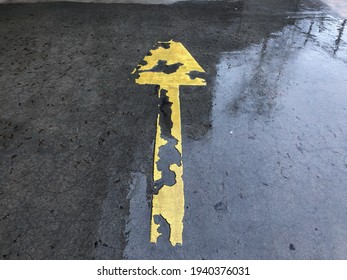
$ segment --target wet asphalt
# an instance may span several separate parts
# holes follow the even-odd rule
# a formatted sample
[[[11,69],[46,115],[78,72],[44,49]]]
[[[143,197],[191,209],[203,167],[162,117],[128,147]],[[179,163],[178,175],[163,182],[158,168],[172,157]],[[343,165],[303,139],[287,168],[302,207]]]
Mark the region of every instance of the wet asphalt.
[[[237,2],[185,2],[167,5],[54,3],[26,4],[4,4],[0,7],[0,259],[347,259],[347,48],[346,21],[340,12],[317,0],[245,0]],[[150,208],[152,181],[153,155],[158,101],[155,85],[137,85],[131,72],[156,42],[171,40],[182,42],[206,72],[207,87],[180,87],[181,101],[185,197],[186,203],[182,246],[172,247],[168,241],[168,228],[161,227],[162,234],[156,245],[149,243]]]

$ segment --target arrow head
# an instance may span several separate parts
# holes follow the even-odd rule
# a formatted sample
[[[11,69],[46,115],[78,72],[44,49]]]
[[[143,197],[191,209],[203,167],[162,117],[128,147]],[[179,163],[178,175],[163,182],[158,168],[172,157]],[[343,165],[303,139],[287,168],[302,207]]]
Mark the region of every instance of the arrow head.
[[[171,41],[167,42],[158,42],[143,60],[134,70],[131,74],[137,74],[136,82],[139,84],[154,84],[164,86],[171,86],[188,85],[203,86],[207,84],[203,76],[205,72],[203,69],[180,42]]]

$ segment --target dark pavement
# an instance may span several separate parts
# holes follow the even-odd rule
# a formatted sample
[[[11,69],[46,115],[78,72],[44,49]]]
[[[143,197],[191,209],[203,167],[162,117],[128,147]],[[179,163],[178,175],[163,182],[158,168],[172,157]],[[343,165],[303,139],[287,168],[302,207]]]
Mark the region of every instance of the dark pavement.
[[[248,259],[347,259],[347,49],[346,20],[336,11],[317,0],[245,0],[237,2],[185,2],[167,5],[54,3],[26,4],[1,4],[0,12],[0,258],[5,259]],[[137,85],[131,72],[157,41],[180,41],[206,71],[207,87],[180,87],[181,101],[185,197],[186,203],[182,246],[173,247],[168,243],[167,228],[162,228],[163,234],[156,245],[149,243],[150,210],[154,145],[158,102],[155,85]]]

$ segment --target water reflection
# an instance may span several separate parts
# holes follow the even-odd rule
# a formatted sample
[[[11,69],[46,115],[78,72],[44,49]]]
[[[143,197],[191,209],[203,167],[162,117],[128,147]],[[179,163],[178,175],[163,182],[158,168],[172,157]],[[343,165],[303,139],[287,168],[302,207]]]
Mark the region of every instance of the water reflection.
[[[216,100],[220,94],[232,96],[232,101],[223,100],[226,104],[226,110],[235,115],[242,114],[270,116],[273,110],[278,107],[276,100],[277,96],[281,94],[285,94],[285,91],[279,89],[279,84],[286,66],[290,61],[297,58],[303,49],[329,55],[332,63],[337,59],[347,64],[346,40],[346,36],[344,32],[346,21],[329,15],[321,11],[311,11],[303,10],[303,6],[297,5],[298,12],[285,12],[287,19],[291,19],[287,25],[277,32],[264,32],[264,39],[258,44],[254,44],[241,50],[221,53],[221,62],[218,66],[218,74],[216,94]],[[254,22],[260,15],[248,12],[243,21],[244,26]],[[283,13],[278,13],[278,17],[272,19],[282,22]],[[310,57],[310,51],[306,54]],[[213,117],[216,119],[219,113]],[[230,83],[231,79],[235,82]]]
[[[311,259],[344,258],[347,246],[339,247],[347,226],[340,214],[346,204],[345,183],[347,179],[345,157],[347,102],[345,91],[347,87],[347,74],[346,39],[342,28],[343,20],[327,14],[316,7],[308,8],[297,1],[297,12],[275,10],[269,19],[261,10],[245,13],[242,23],[242,40],[246,40],[250,25],[258,32],[253,43],[221,53],[214,90],[211,133],[205,138],[190,144],[186,171],[192,178],[185,177],[189,188],[197,191],[186,200],[193,205],[199,205],[199,210],[191,209],[189,215],[196,217],[206,208],[211,209],[208,213],[204,212],[204,221],[196,219],[209,231],[196,238],[202,245],[206,238],[214,251],[208,245],[205,250],[216,258],[268,258],[273,259],[307,258]],[[294,255],[286,248],[292,243],[298,248]],[[321,234],[313,235],[317,223]],[[217,211],[215,205],[223,205],[223,211]]]
[[[332,10],[334,12],[335,12],[346,19],[347,17],[347,2],[343,0],[320,0],[326,3]]]
[[[334,54],[336,54],[339,49],[342,37],[344,33],[344,29],[347,21],[346,19],[342,21],[341,26],[342,27],[338,28],[338,36],[336,40],[335,41],[335,45]]]

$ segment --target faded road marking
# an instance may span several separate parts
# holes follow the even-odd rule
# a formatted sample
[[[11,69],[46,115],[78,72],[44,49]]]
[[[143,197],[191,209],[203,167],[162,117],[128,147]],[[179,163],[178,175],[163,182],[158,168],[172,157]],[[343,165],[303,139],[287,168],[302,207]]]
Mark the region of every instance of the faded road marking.
[[[154,84],[160,86],[158,90],[159,104],[159,111],[157,121],[157,129],[154,155],[152,205],[150,236],[150,241],[156,243],[158,238],[161,234],[159,231],[160,224],[157,220],[164,220],[170,228],[170,243],[174,246],[182,243],[184,208],[184,193],[182,151],[181,120],[180,114],[179,85],[190,85],[203,86],[207,84],[204,79],[200,77],[204,71],[182,44],[171,40],[168,42],[159,42],[148,54],[132,73],[137,75],[136,82],[139,84]]]

